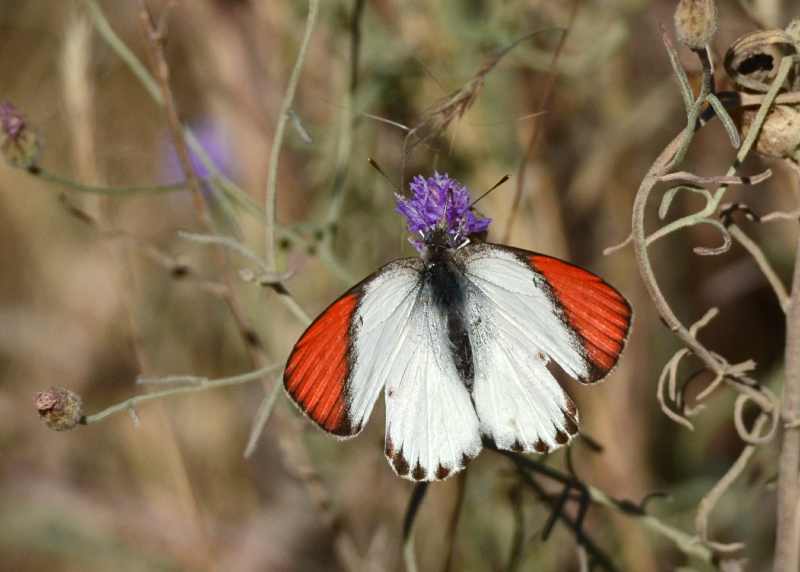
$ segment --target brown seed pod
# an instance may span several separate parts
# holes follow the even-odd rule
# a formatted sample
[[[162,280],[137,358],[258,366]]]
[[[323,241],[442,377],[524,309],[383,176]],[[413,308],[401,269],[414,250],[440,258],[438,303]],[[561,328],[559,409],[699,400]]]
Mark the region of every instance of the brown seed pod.
[[[735,41],[727,51],[724,61],[725,68],[729,76],[738,87],[744,91],[765,93],[777,74],[781,61],[784,57],[798,55],[798,49],[792,37],[787,33],[781,30],[768,30],[746,34]],[[795,70],[789,73],[789,85],[793,85],[796,77]]]
[[[680,42],[691,49],[698,50],[703,49],[711,40],[717,29],[718,23],[717,10],[714,0],[680,0],[674,15],[674,22],[677,36]]]
[[[756,151],[766,157],[796,160],[800,159],[800,107],[787,105],[779,105],[774,107],[767,117],[759,134],[756,144]],[[743,116],[743,133],[747,133],[751,127],[757,111],[747,111]]]
[[[69,390],[62,387],[52,387],[45,391],[37,393],[35,400],[35,406],[43,422],[51,429],[57,431],[70,430],[79,424],[82,417],[82,402],[81,397]]]

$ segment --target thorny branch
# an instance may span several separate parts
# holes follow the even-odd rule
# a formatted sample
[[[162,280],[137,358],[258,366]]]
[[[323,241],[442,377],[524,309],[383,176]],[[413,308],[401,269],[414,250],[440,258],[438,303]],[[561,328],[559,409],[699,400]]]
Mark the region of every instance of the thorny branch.
[[[697,543],[693,537],[678,529],[667,524],[646,512],[646,502],[655,495],[650,495],[638,504],[629,500],[612,498],[602,491],[586,483],[580,483],[588,492],[591,501],[634,518],[647,529],[672,541],[676,547],[686,554],[709,564],[714,556],[708,548]],[[548,466],[546,474],[555,480],[562,483],[568,482],[572,477],[560,473]],[[513,453],[507,453],[507,456],[513,456],[516,462],[523,462],[531,467],[537,462]]]

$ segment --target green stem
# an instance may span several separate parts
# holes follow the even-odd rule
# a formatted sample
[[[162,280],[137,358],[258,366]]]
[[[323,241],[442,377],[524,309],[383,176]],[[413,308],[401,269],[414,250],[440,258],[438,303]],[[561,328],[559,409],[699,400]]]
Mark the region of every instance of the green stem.
[[[116,196],[128,194],[158,194],[183,191],[187,190],[186,184],[182,182],[166,185],[144,186],[112,187],[107,187],[87,185],[38,168],[35,170],[27,170],[28,173],[42,180],[59,186],[66,189],[77,192],[111,196]]]
[[[276,217],[277,195],[277,179],[279,158],[284,139],[285,129],[289,119],[296,89],[318,13],[319,0],[309,0],[309,8],[304,35],[302,41],[295,64],[290,76],[286,91],[280,110],[269,161],[267,186],[266,190],[264,211],[265,229],[265,261],[268,270],[272,271],[276,270]]]
[[[92,415],[85,416],[80,423],[87,425],[99,422],[112,415],[126,411],[133,410],[138,404],[186,393],[200,392],[223,387],[246,383],[258,380],[281,369],[281,365],[272,365],[250,372],[230,377],[213,380],[201,380],[195,384],[135,396]]]
[[[132,72],[142,84],[150,96],[159,106],[163,106],[165,102],[157,82],[147,68],[131,50],[113,29],[96,0],[83,0],[86,7],[99,34],[109,46],[128,66]],[[219,169],[190,129],[183,125],[183,129],[188,145],[192,151],[211,175],[210,181],[213,185],[221,190],[223,195],[251,212],[260,213],[260,209],[246,192],[223,174]]]
[[[748,132],[737,153],[735,162],[727,171],[725,176],[731,176],[735,175],[739,165],[745,160],[756,141],[769,111],[793,64],[793,60],[785,57],[782,61],[775,79],[765,95]],[[702,210],[674,221],[660,228],[647,238],[646,242],[647,246],[659,239],[682,228],[702,223],[716,212],[728,189],[728,185],[721,185],[715,191],[710,199]],[[667,166],[659,165],[658,172],[652,170],[645,179],[652,178],[648,183],[654,185],[658,176],[675,163],[674,157]],[[645,193],[641,193],[646,201]],[[680,153],[680,149],[675,154]]]
[[[126,63],[133,73],[141,82],[148,93],[160,106],[164,104],[156,81],[143,64],[114,31],[98,4],[97,0],[83,0],[92,18],[95,27],[100,35],[113,51]],[[184,127],[188,145],[211,175],[208,180],[214,187],[220,189],[225,196],[233,200],[252,215],[261,220],[265,220],[265,216],[260,206],[240,187],[221,172],[189,128]],[[334,259],[326,251],[319,254],[320,259],[336,277],[346,283],[352,283],[352,276]],[[277,233],[305,247],[310,247],[313,243],[292,230],[274,226],[272,232]]]

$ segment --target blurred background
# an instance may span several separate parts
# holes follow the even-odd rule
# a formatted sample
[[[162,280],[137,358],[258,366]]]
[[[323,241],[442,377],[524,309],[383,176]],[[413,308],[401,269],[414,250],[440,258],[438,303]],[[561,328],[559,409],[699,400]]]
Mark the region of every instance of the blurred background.
[[[189,192],[132,192],[183,180],[165,112],[98,28],[92,2],[46,0],[3,0],[0,4],[0,100],[13,102],[40,143],[39,174],[0,163],[0,567],[9,570],[403,570],[401,525],[413,485],[394,476],[383,456],[383,405],[378,404],[367,429],[356,439],[340,443],[305,423],[282,394],[252,457],[242,455],[259,406],[275,379],[154,401],[137,408],[139,422],[124,414],[58,434],[42,425],[32,404],[36,392],[58,384],[80,395],[89,414],[147,390],[136,378],[183,374],[220,378],[282,361],[305,326],[272,289],[241,281],[237,271],[248,263],[178,237],[177,231],[205,232]],[[602,250],[628,236],[633,195],[657,153],[687,124],[683,105],[660,38],[659,25],[672,29],[673,0],[479,1],[324,0],[290,113],[277,179],[280,267],[295,272],[285,284],[305,312],[313,316],[348,287],[390,259],[413,254],[393,202],[393,189],[366,162],[373,156],[393,181],[438,170],[456,177],[477,194],[508,173],[513,178],[479,204],[493,222],[488,238],[569,259],[605,277],[630,299],[637,315],[629,345],[612,377],[597,387],[568,386],[581,411],[582,429],[604,448],[599,453],[577,440],[570,453],[578,476],[615,497],[637,502],[655,490],[669,493],[646,507],[661,520],[692,535],[696,504],[742,451],[732,420],[733,393],[721,390],[689,431],[664,417],[655,398],[656,381],[663,365],[680,346],[659,320],[642,286],[630,247],[605,257]],[[222,229],[263,253],[263,206],[269,156],[284,92],[303,36],[308,4],[299,1],[195,0],[174,3],[165,20],[165,50],[177,109],[222,172],[254,201],[226,209],[217,187],[203,186]],[[431,486],[416,523],[416,553],[419,570],[579,570],[574,536],[560,524],[545,543],[540,536],[549,512],[521,483],[508,460],[486,451],[469,466],[468,477]],[[757,379],[779,391],[784,329],[782,311],[754,263],[739,246],[719,257],[696,257],[691,247],[718,245],[718,231],[702,225],[655,244],[651,253],[660,283],[681,320],[690,324],[715,305],[722,314],[702,332],[703,342],[733,362],[754,358]],[[776,446],[766,445],[712,515],[712,535],[725,541],[744,540],[751,570],[767,568],[774,541]],[[593,504],[585,530],[621,570],[705,569],[631,517]],[[733,39],[762,25],[784,27],[800,10],[791,0],[719,0],[720,27],[713,46],[718,63]],[[538,30],[495,63],[463,117],[403,152],[405,130],[428,119],[433,105],[470,82],[500,49]],[[732,189],[729,199],[746,201],[758,212],[795,209],[797,182],[783,166],[752,157],[741,170],[749,174],[773,167],[773,179],[754,189]],[[136,2],[101,1],[98,5],[123,43],[152,71],[152,61]],[[716,123],[698,134],[685,168],[706,175],[724,173],[735,155],[723,129]],[[788,282],[794,253],[795,224],[743,224]],[[524,167],[521,201],[513,227],[508,227],[521,166],[533,133],[538,138]],[[701,203],[680,195],[670,216],[691,212]],[[698,58],[680,51],[691,80],[699,79]],[[563,470],[566,453],[559,451],[547,463]],[[560,27],[568,34],[554,66]],[[167,4],[152,0],[149,7],[157,17]],[[691,376],[697,363],[685,365],[680,379]]]

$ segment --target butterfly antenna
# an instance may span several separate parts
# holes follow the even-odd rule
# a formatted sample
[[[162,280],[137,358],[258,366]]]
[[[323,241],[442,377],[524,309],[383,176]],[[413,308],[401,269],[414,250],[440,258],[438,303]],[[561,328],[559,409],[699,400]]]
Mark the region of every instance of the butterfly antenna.
[[[372,157],[368,157],[368,162],[385,180],[395,191],[397,194],[402,195],[401,188],[388,177],[388,176],[378,164]]]
[[[470,209],[481,200],[493,191],[495,190],[507,181],[510,177],[506,174],[496,183],[492,187],[486,191],[473,201],[469,206]]]

